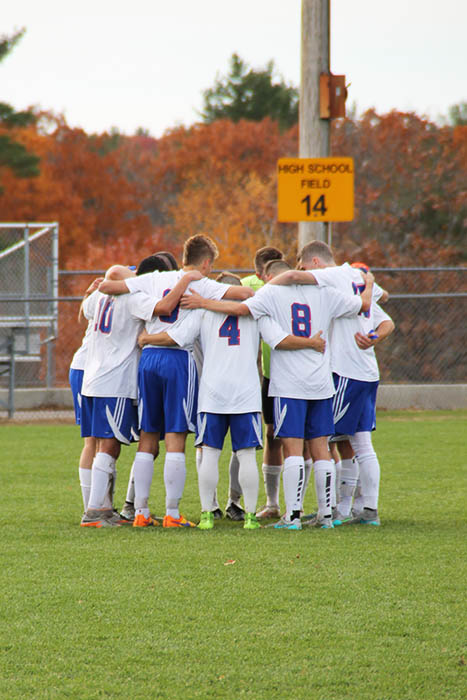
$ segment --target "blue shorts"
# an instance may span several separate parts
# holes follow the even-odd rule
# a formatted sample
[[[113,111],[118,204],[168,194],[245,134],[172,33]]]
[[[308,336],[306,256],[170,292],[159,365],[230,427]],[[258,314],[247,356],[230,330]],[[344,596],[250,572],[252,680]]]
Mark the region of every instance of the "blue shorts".
[[[334,434],[334,425],[332,413],[332,398],[324,399],[310,400],[278,397],[274,397],[274,437],[288,437],[301,438],[306,440],[324,436],[328,436]]]
[[[196,367],[191,353],[184,350],[160,348],[147,348],[142,352],[138,372],[138,380],[139,398],[138,407],[140,428],[149,433],[176,433],[195,432],[198,386],[198,381]]]
[[[83,380],[84,370],[74,369],[70,368],[69,373],[69,381],[72,392],[75,416],[75,421],[78,426],[81,422],[81,404],[82,400],[81,393],[82,384]]]
[[[262,424],[261,413],[253,412],[242,414],[224,414],[202,413],[198,413],[197,434],[195,445],[199,446],[202,444],[213,448],[222,449],[225,437],[230,427],[230,431],[233,451],[254,447],[262,447]]]
[[[120,443],[129,444],[133,441],[138,439],[138,424],[137,407],[135,401],[129,398],[110,398],[82,396],[81,415],[81,437],[116,438]]]
[[[336,393],[333,399],[333,411],[336,434],[353,435],[357,432],[368,432],[375,429],[376,421],[376,398],[379,381],[367,382],[343,377],[335,373],[333,375]]]

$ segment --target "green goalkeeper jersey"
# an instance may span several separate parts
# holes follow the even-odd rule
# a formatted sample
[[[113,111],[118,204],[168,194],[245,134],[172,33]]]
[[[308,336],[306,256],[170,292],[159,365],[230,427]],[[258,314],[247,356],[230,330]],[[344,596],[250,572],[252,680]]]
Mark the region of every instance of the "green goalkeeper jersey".
[[[270,354],[271,350],[270,346],[263,342],[261,343],[262,359],[262,372],[263,376],[269,379],[270,377]],[[256,274],[253,274],[242,279],[241,282],[243,286],[247,286],[253,289],[255,292],[263,286],[264,286],[264,282],[258,278]]]

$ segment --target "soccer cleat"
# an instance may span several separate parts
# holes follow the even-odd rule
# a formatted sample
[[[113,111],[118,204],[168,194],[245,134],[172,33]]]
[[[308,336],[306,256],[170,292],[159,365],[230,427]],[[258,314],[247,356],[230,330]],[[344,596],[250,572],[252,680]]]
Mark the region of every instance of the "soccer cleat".
[[[280,510],[279,506],[274,506],[266,505],[256,513],[256,518],[261,519],[280,518]]]
[[[133,527],[146,527],[159,526],[159,522],[150,516],[146,518],[143,514],[139,514],[135,516],[133,523]]]
[[[213,529],[214,525],[214,512],[204,511],[201,514],[201,518],[199,524],[197,525],[198,529],[204,530],[208,530]]]
[[[301,520],[297,518],[290,520],[283,516],[278,522],[273,525],[274,529],[300,530],[302,530],[302,525]]]
[[[80,525],[82,527],[106,528],[111,527],[118,527],[120,524],[111,509],[88,509],[83,516]]]
[[[304,524],[305,526],[310,527],[317,527],[323,529],[333,529],[334,527],[332,517],[330,518],[321,517],[317,512],[313,518],[308,519]]]
[[[215,520],[218,520],[223,518],[223,513],[222,511],[219,507],[215,509],[212,512]]]
[[[261,527],[257,520],[257,516],[253,513],[246,513],[245,516],[245,521],[243,527],[245,529],[253,530],[258,529]]]
[[[377,511],[369,508],[364,508],[362,512],[356,515],[350,522],[352,523],[365,525],[380,526],[380,520]]]
[[[347,515],[343,515],[339,510],[340,509],[336,509],[336,510],[333,514],[332,520],[334,527],[335,527],[348,523],[352,520],[352,516],[351,514]]]
[[[306,523],[309,521],[316,519],[317,515],[316,511],[312,513],[303,515],[302,518],[302,520]]]
[[[231,502],[227,507],[225,513],[226,517],[234,521],[243,521],[245,517],[245,511],[240,506],[233,502]]]
[[[126,501],[120,513],[120,517],[122,521],[122,524],[132,524],[134,520],[135,516],[135,510],[133,504]]]
[[[174,518],[170,515],[166,515],[163,520],[163,528],[192,528],[196,527],[196,524],[190,521],[186,520],[181,514],[178,519]]]

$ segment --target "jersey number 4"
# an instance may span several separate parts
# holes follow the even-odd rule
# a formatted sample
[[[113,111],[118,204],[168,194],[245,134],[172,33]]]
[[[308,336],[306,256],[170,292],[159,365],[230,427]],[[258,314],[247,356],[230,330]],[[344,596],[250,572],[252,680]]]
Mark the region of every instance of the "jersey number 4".
[[[240,345],[240,330],[238,326],[238,317],[234,316],[228,316],[222,324],[219,329],[219,337],[228,338],[228,345]]]

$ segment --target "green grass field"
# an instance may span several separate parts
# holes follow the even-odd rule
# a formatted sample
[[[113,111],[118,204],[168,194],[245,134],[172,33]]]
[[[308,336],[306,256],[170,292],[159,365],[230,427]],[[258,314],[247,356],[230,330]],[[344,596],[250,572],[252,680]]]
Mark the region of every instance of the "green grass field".
[[[91,530],[78,527],[82,509],[77,470],[81,441],[76,426],[1,425],[1,555],[0,698],[119,698],[138,699],[245,698],[330,700],[463,699],[467,696],[465,649],[466,519],[465,452],[467,411],[430,413],[380,413],[374,441],[382,466],[381,527],[344,526],[333,531],[244,531],[240,524],[221,520],[212,532],[126,528]],[[187,486],[182,510],[187,517],[198,520],[199,512],[193,449],[190,441]],[[116,504],[122,504],[134,448],[127,448],[120,459]],[[159,457],[152,489],[151,510],[162,514],[164,499],[162,461]],[[225,506],[228,454],[224,450],[220,494]],[[306,510],[314,509],[313,487],[307,493]]]

